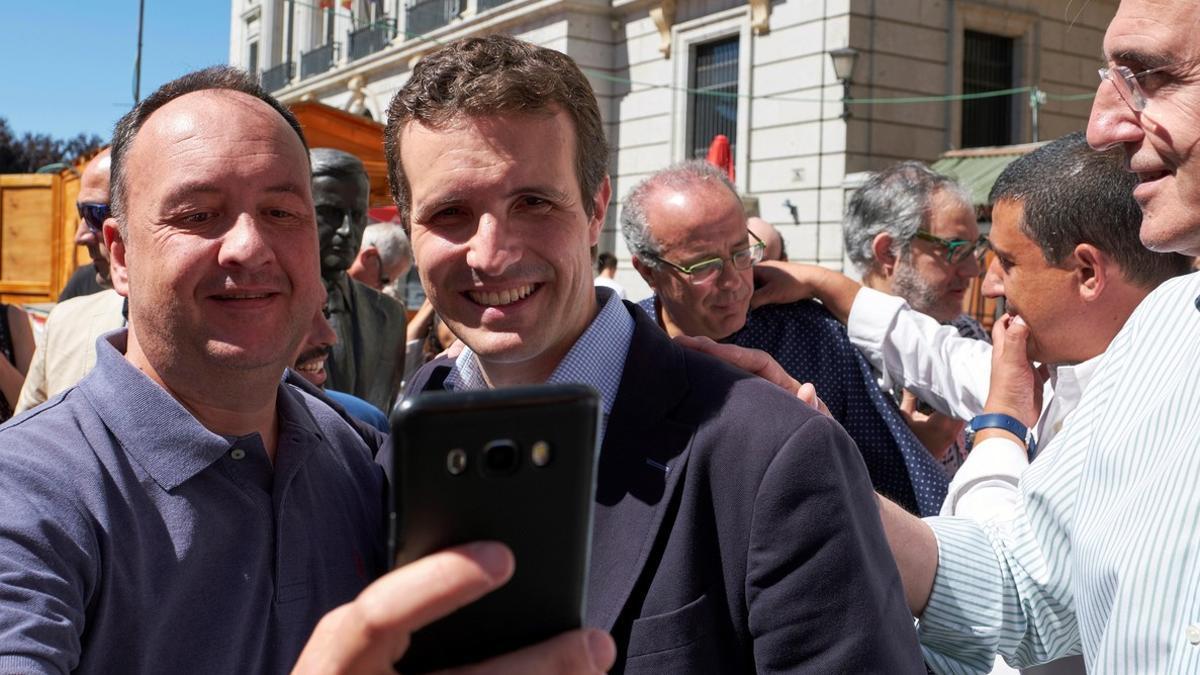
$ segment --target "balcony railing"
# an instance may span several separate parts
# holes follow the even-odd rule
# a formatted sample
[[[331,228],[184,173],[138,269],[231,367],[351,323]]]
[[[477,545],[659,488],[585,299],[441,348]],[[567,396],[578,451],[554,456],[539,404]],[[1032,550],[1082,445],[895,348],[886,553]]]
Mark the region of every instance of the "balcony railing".
[[[435,30],[448,24],[463,11],[465,0],[418,0],[406,3],[406,35],[410,37],[420,35]]]
[[[302,80],[328,71],[334,64],[336,60],[339,43],[333,42],[316,48],[302,54],[301,59],[300,79]]]
[[[349,49],[349,60],[356,60],[381,50],[388,45],[395,34],[396,26],[395,20],[382,18],[366,26],[350,32],[348,41]]]
[[[294,74],[294,64],[290,62],[285,62],[268,69],[262,71],[260,81],[263,88],[269,92],[273,92],[283,88],[288,85]]]
[[[477,0],[478,4],[477,12],[483,12],[506,4],[513,0]]]

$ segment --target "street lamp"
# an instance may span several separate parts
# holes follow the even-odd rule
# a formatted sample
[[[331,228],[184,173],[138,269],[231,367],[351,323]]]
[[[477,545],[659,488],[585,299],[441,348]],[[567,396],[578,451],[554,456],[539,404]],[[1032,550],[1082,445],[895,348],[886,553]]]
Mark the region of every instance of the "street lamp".
[[[844,120],[848,119],[851,115],[848,104],[850,97],[850,87],[855,64],[858,56],[858,50],[850,47],[843,47],[828,51],[831,59],[835,75],[843,83],[843,111],[840,117]]]

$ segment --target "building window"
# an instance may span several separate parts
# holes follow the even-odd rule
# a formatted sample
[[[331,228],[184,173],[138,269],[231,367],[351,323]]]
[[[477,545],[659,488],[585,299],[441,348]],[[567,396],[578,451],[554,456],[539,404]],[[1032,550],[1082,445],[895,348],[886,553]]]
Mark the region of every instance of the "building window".
[[[690,87],[692,91],[689,97],[690,126],[689,158],[705,158],[714,137],[722,133],[729,139],[731,155],[736,158],[737,128],[739,57],[739,35],[719,40],[694,46],[690,78]]]
[[[968,94],[1015,88],[1014,38],[967,30],[964,34],[963,93]],[[962,105],[962,147],[972,147],[1006,145],[1013,142],[1014,100],[1012,96],[996,96],[984,98],[963,100]]]
[[[259,45],[257,41],[249,43],[248,50],[247,66],[246,71],[252,76],[257,79],[258,78],[259,62]]]

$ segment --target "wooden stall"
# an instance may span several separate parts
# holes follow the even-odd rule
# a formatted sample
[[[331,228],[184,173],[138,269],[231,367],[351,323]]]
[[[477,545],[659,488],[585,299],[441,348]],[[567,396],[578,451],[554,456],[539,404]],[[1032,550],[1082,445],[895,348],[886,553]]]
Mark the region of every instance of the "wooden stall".
[[[86,250],[74,245],[74,234],[78,224],[78,216],[74,204],[79,188],[78,170],[65,170],[58,174],[0,174],[0,302],[26,305],[53,302],[77,265],[88,261]]]
[[[387,179],[387,169],[383,146],[384,126],[369,118],[316,102],[299,102],[289,106],[302,126],[310,148],[327,147],[338,149],[354,155],[363,161],[370,179],[370,206],[375,207],[392,205]]]

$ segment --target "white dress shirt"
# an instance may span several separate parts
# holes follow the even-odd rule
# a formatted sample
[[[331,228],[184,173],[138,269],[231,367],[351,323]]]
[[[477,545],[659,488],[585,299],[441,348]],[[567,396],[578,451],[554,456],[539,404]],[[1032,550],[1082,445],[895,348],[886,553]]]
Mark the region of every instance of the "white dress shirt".
[[[1007,521],[986,523],[960,518],[930,518],[939,545],[939,565],[920,631],[927,659],[937,672],[987,672],[997,651],[1018,664],[1038,662],[1081,651],[1092,673],[1200,673],[1200,427],[1200,275],[1194,274],[1165,283],[1143,301],[1108,348],[1078,405],[1052,444],[1044,448],[1022,478],[1016,512]]]
[[[990,382],[991,344],[959,336],[957,330],[911,308],[902,298],[864,287],[856,297],[849,316],[848,333],[852,342],[882,374],[889,387],[898,382],[939,411],[966,421],[983,412]],[[953,477],[941,515],[959,515],[984,520],[1010,515],[1017,499],[1016,484],[1029,463],[1026,451],[1019,443],[995,437],[979,443]],[[1099,361],[1099,355],[1080,364],[1055,366],[1043,391],[1043,408],[1033,433],[1039,447],[1045,447],[1061,427],[1068,414],[1074,410]]]
[[[865,288],[855,298],[847,328],[852,341],[886,379],[898,382],[940,411],[966,420],[982,413],[990,382],[991,344],[959,336],[957,330],[913,309],[901,298]],[[941,516],[962,516],[983,522],[1009,519],[1016,511],[1020,496],[1018,482],[1030,464],[1024,445],[1005,438],[994,437],[978,442],[954,475],[941,509]],[[1075,409],[1102,355],[1079,364],[1055,366],[1043,392],[1043,408],[1034,431],[1038,447],[1045,447],[1058,432],[1069,414]],[[1082,672],[1082,666],[1075,657],[1025,671],[1039,675],[1053,675]],[[997,657],[990,672],[994,675],[1017,672]]]

